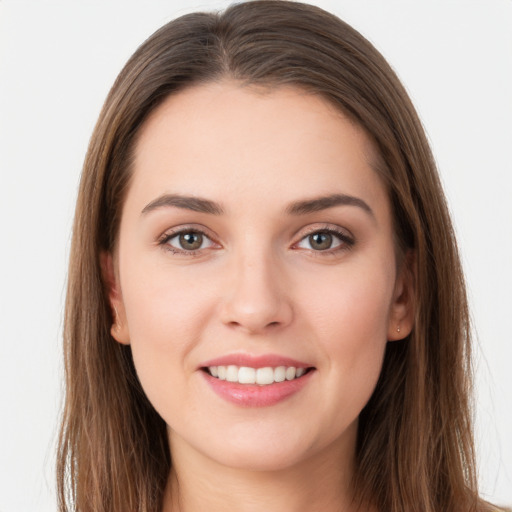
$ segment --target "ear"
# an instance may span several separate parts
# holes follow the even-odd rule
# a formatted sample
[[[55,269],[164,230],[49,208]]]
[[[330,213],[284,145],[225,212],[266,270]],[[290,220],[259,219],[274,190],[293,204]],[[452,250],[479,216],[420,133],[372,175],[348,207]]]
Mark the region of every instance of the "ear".
[[[412,331],[414,324],[416,304],[415,303],[415,280],[416,256],[414,250],[409,250],[406,254],[398,270],[397,275],[392,303],[390,308],[388,324],[388,341],[394,341],[401,340],[407,337]]]
[[[119,283],[119,278],[114,265],[114,258],[110,252],[102,252],[100,256],[100,261],[103,280],[107,292],[111,310],[111,315],[113,319],[113,323],[110,331],[113,338],[120,343],[128,345],[130,342],[128,326],[126,320],[126,316],[124,304]]]

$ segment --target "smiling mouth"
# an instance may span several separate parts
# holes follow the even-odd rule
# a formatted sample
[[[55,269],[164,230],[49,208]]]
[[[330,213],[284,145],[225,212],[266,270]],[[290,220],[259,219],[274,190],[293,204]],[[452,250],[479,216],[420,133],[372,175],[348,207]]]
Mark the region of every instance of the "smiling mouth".
[[[280,382],[296,380],[315,368],[308,368],[288,366],[269,367],[255,368],[244,366],[229,365],[225,366],[209,366],[202,369],[211,376],[217,379],[229,382],[243,384],[255,384],[261,386],[266,386]]]

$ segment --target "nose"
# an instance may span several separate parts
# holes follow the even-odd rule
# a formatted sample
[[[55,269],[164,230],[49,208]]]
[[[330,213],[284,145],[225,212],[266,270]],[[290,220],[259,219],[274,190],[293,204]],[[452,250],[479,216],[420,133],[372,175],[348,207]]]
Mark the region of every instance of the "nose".
[[[224,324],[250,334],[264,334],[286,326],[293,320],[293,310],[284,274],[277,263],[270,255],[261,255],[238,258],[232,267],[223,295],[220,311],[221,320]]]

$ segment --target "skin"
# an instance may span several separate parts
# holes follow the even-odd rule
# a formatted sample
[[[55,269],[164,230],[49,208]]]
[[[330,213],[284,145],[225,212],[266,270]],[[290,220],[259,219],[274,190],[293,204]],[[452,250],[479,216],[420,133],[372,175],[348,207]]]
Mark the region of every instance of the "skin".
[[[173,465],[163,511],[236,510],[240,511],[309,510],[351,510],[350,480],[353,470],[358,415],[371,396],[379,375],[386,343],[406,337],[412,328],[413,311],[411,274],[397,262],[393,240],[391,209],[385,188],[371,165],[377,157],[366,133],[322,99],[292,87],[263,91],[226,81],[190,88],[168,98],[150,117],[141,130],[135,150],[134,173],[122,212],[119,238],[115,254],[104,256],[104,269],[116,318],[111,332],[118,342],[131,345],[137,373],[147,396],[168,425]],[[207,383],[200,365],[211,359],[233,353],[257,355],[276,354],[306,362],[315,369],[302,390],[275,405],[264,407],[240,407],[217,396]],[[339,205],[308,213],[289,213],[291,203],[341,193],[363,200],[372,212],[356,204]],[[169,193],[204,198],[221,205],[223,214],[205,213],[170,205],[147,207],[158,198]],[[203,245],[195,253],[182,248],[175,233],[180,229],[204,231]],[[320,251],[308,235],[327,229],[338,230],[329,249]]]

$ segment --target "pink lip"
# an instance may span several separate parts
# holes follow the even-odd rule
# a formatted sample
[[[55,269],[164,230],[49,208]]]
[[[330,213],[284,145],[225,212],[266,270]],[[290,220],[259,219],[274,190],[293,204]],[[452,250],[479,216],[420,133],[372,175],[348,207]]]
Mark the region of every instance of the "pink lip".
[[[249,384],[242,384],[230,382],[213,377],[205,371],[203,374],[205,379],[215,393],[225,400],[239,406],[248,407],[264,407],[274,405],[297,393],[309,382],[311,377],[315,372],[311,370],[298,379],[276,383],[264,386]]]
[[[227,401],[243,407],[264,407],[274,405],[288,398],[297,393],[306,386],[315,372],[311,365],[288,358],[276,355],[251,356],[243,354],[232,354],[205,362],[200,368],[207,383],[216,394]],[[301,377],[296,379],[263,386],[255,384],[242,384],[230,382],[213,377],[205,369],[210,366],[230,366],[228,365],[245,366],[255,368],[284,366],[288,367],[293,366],[297,368],[312,368]]]
[[[312,367],[312,365],[286,357],[274,354],[268,354],[259,356],[255,356],[246,354],[231,354],[207,361],[200,365],[201,368],[205,368],[211,366],[230,366],[228,365],[244,366],[254,368],[272,367],[287,366],[285,367],[307,368]]]

